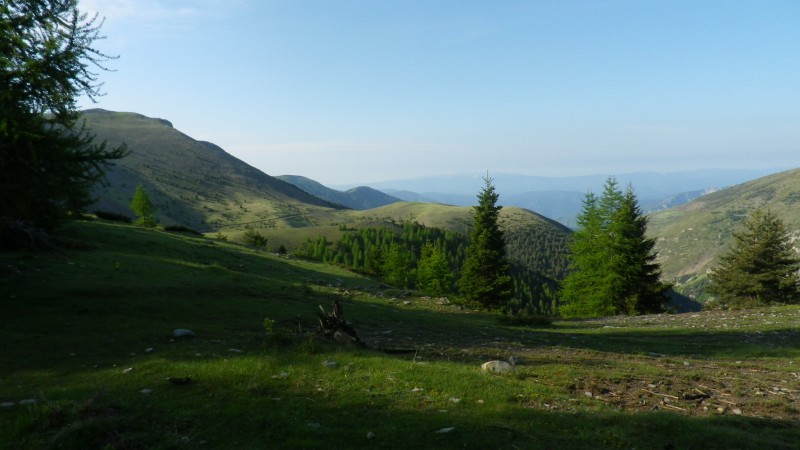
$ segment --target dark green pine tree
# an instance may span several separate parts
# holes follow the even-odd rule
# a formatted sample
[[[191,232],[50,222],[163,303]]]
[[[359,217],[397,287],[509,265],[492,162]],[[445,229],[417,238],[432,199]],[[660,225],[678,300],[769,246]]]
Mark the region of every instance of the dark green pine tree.
[[[562,283],[560,313],[566,317],[587,317],[611,315],[624,313],[637,314],[662,311],[668,299],[665,294],[669,286],[660,282],[660,266],[656,263],[655,240],[646,237],[647,219],[642,213],[633,190],[630,186],[625,193],[619,190],[616,180],[609,178],[606,183],[602,195],[598,198],[591,192],[586,195],[581,213],[578,217],[578,226],[570,246],[570,266],[568,274]]]
[[[720,257],[720,264],[708,275],[711,281],[709,292],[716,296],[714,303],[723,308],[743,308],[761,306],[772,303],[797,303],[800,298],[799,288],[800,282],[797,272],[800,267],[800,261],[789,240],[785,224],[770,211],[757,210],[745,220],[743,232],[734,232],[735,243],[728,253]]]
[[[104,179],[104,172],[111,160],[118,159],[127,155],[125,148],[107,149],[105,143],[94,143],[94,137],[81,124],[75,102],[82,96],[93,99],[102,94],[95,71],[104,69],[103,64],[112,58],[97,50],[93,43],[103,38],[99,33],[102,20],[79,13],[78,0],[4,0],[0,5],[0,231],[18,221],[29,222],[45,228],[54,228],[92,203],[91,190],[94,184]]]
[[[462,268],[459,288],[468,302],[478,304],[485,308],[496,308],[505,306],[513,294],[513,283],[510,273],[510,266],[505,255],[505,244],[503,233],[499,228],[499,214],[502,207],[496,204],[499,198],[491,179],[487,176],[483,178],[486,184],[478,196],[478,204],[473,209],[474,217],[470,243],[466,250],[466,258]]]
[[[670,286],[660,281],[661,275],[660,265],[655,262],[657,255],[654,250],[656,240],[646,236],[648,218],[642,213],[632,187],[629,186],[611,219],[608,236],[612,239],[611,248],[611,266],[615,278],[612,297],[615,311],[630,314],[630,315],[663,312],[669,299],[665,294]]]
[[[615,311],[611,302],[613,274],[610,269],[610,247],[599,203],[600,199],[590,191],[584,198],[582,211],[576,219],[577,227],[569,247],[570,262],[568,274],[563,281],[560,294],[561,300],[560,313],[566,317],[588,317],[598,315],[613,315]]]

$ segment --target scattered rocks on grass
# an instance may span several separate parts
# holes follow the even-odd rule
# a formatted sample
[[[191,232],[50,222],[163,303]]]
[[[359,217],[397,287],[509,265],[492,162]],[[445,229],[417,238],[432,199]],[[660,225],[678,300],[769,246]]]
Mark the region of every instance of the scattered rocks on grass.
[[[500,374],[504,374],[513,371],[513,366],[509,363],[504,361],[495,360],[489,361],[481,365],[482,370],[486,372],[496,373]]]
[[[173,332],[173,337],[177,338],[190,337],[195,337],[196,335],[192,330],[179,328],[180,329],[175,329]]]
[[[323,362],[322,365],[328,368],[334,368],[338,367],[338,363],[335,361],[331,360],[327,360]]]

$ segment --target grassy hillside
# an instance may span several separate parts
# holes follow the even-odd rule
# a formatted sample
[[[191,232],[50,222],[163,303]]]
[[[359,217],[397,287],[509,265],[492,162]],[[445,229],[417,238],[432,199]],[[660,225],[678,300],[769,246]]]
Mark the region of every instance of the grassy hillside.
[[[77,222],[64,227],[57,236],[61,248],[49,253],[0,253],[0,305],[6,319],[0,332],[0,449],[171,448],[241,449],[272,448],[615,448],[792,449],[800,439],[800,383],[794,362],[800,355],[800,337],[795,331],[800,309],[793,307],[737,312],[558,322],[543,328],[500,326],[494,316],[458,308],[411,295],[400,300],[362,277],[328,266],[275,257],[217,241],[100,222]],[[393,354],[322,343],[305,334],[314,327],[317,304],[327,305],[339,298],[347,317],[365,341],[385,348],[412,349],[412,353]],[[481,372],[481,362],[517,356],[517,370],[505,376]],[[270,338],[262,324],[267,316],[288,339]],[[195,338],[173,338],[177,327],[195,331]],[[188,384],[172,384],[167,378],[188,378]]]
[[[174,129],[169,122],[132,113],[113,112],[95,109],[84,112],[87,128],[97,135],[97,141],[106,140],[112,147],[125,142],[131,153],[108,172],[109,186],[98,186],[95,193],[99,200],[95,208],[114,212],[132,214],[128,207],[137,184],[143,183],[158,209],[158,217],[164,224],[180,224],[204,231],[208,231],[232,224],[257,222],[263,226],[299,226],[313,224],[316,216],[335,206],[313,196],[290,184],[269,176],[237,159],[212,143],[197,141]]]
[[[657,249],[665,277],[676,281],[680,290],[687,294],[702,296],[702,288],[707,281],[706,272],[715,265],[717,257],[728,249],[733,240],[732,232],[739,229],[745,217],[757,208],[768,208],[786,223],[789,230],[796,236],[800,233],[800,211],[797,207],[800,202],[800,169],[779,173],[705,195],[683,206],[655,213],[650,216],[649,234],[657,239]]]

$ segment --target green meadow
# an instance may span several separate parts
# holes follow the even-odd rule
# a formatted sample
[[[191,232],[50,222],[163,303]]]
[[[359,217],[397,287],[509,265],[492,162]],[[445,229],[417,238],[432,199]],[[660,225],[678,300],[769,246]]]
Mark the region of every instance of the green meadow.
[[[339,268],[256,251],[224,241],[94,220],[73,222],[55,233],[55,249],[0,254],[0,349],[0,449],[127,449],[400,448],[793,449],[800,440],[800,307],[755,310],[562,321],[540,326],[511,326],[494,314],[462,308],[451,301],[383,287],[378,283]],[[314,335],[318,306],[328,310],[337,299],[362,339],[379,350],[329,342]],[[510,374],[482,372],[481,363],[512,358],[519,360]],[[194,337],[174,337],[175,329],[190,329]]]

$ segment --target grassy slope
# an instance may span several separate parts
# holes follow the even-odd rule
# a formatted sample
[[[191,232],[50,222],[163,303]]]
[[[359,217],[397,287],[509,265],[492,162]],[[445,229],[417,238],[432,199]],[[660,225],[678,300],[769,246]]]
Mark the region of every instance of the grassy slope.
[[[125,142],[131,154],[118,162],[108,173],[109,186],[98,187],[95,194],[99,199],[98,208],[129,214],[128,205],[137,184],[142,183],[148,190],[158,209],[158,216],[165,224],[179,224],[202,230],[214,229],[224,225],[254,223],[260,226],[300,226],[313,224],[315,215],[324,214],[333,206],[305,192],[290,184],[269,176],[226,153],[220,148],[210,143],[197,141],[174,129],[168,122],[131,113],[90,110],[83,113],[88,129],[97,135],[98,142],[104,140],[114,147]]]
[[[676,281],[685,292],[694,294],[705,280],[705,272],[714,266],[716,257],[726,251],[733,240],[732,232],[739,229],[744,218],[756,208],[768,208],[785,222],[790,232],[797,233],[800,229],[800,211],[797,207],[800,197],[800,168],[765,177],[706,195],[686,205],[653,214],[650,218],[649,233],[657,239],[657,249],[665,277]]]
[[[310,227],[294,228],[275,228],[258,230],[269,239],[269,245],[273,248],[283,245],[290,251],[310,239],[314,240],[320,236],[324,236],[330,241],[339,239],[343,233],[338,226],[345,223],[349,228],[361,226],[377,226],[389,222],[400,222],[406,220],[414,220],[427,226],[454,230],[468,234],[472,224],[472,207],[461,207],[431,203],[400,202],[385,206],[364,211],[333,211],[323,217],[318,215],[318,222],[329,224]],[[500,225],[509,237],[512,233],[531,234],[538,236],[547,236],[551,235],[566,236],[571,232],[565,226],[531,211],[514,207],[505,207],[501,210]],[[240,238],[244,231],[240,228],[222,231],[229,237],[235,240]],[[518,250],[510,251],[509,257],[516,258]],[[543,273],[549,274],[548,270],[533,268]]]
[[[0,403],[36,399],[36,405],[0,407],[0,448],[220,448],[513,448],[794,448],[800,438],[797,367],[800,340],[796,328],[799,308],[782,308],[757,311],[561,322],[546,328],[515,328],[498,325],[493,316],[434,304],[424,298],[395,299],[364,278],[330,267],[265,255],[214,241],[99,222],[76,223],[61,229],[60,239],[70,245],[52,253],[0,254],[0,306],[6,319],[0,331]],[[385,347],[417,348],[417,354],[397,355],[335,347],[302,337],[287,347],[273,346],[265,337],[261,321],[266,316],[296,330],[296,315],[305,331],[313,326],[316,305],[329,305],[334,297],[342,300],[346,314],[365,340]],[[524,362],[512,376],[481,374],[479,363],[514,354]],[[190,328],[198,334],[193,340],[171,340],[173,328]],[[697,390],[710,394],[704,402],[682,400],[682,393]],[[164,378],[192,376],[189,386],[172,386]],[[337,361],[335,369],[322,365],[325,360]]]

